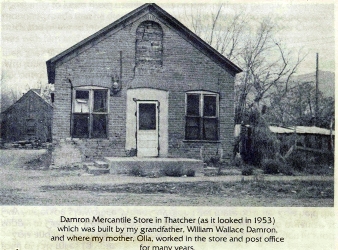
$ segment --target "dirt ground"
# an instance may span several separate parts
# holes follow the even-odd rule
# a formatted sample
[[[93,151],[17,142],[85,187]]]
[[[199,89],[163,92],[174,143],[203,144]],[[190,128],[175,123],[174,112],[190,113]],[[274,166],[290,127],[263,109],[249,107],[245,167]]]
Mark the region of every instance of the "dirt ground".
[[[87,205],[110,206],[127,206],[132,205],[149,206],[257,206],[282,207],[286,206],[297,207],[330,207],[334,206],[333,191],[333,176],[280,176],[266,175],[259,179],[252,176],[231,175],[219,176],[177,177],[162,177],[158,178],[138,177],[123,175],[103,175],[99,176],[83,175],[83,170],[47,170],[43,168],[30,169],[25,162],[39,158],[46,150],[16,150],[0,150],[0,205]]]

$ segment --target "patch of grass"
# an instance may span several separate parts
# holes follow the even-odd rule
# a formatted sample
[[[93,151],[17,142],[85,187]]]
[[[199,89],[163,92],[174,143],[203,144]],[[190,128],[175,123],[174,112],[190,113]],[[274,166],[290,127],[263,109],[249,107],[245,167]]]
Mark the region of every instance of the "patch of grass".
[[[264,181],[243,180],[245,181],[227,182],[212,182],[208,181],[200,182],[173,182],[129,184],[117,185],[102,185],[94,184],[90,185],[84,184],[62,185],[52,186],[42,186],[41,188],[46,191],[65,190],[76,190],[100,192],[123,193],[150,194],[160,193],[177,194],[184,196],[193,194],[204,195],[225,196],[228,198],[234,197],[235,198],[250,196],[257,196],[277,199],[290,198],[297,199],[320,198],[328,198],[333,199],[334,195],[334,186],[333,181]]]
[[[251,166],[245,166],[242,171],[242,175],[246,176],[253,175],[254,168]]]
[[[334,176],[334,166],[332,165],[313,164],[309,164],[303,171],[303,173],[311,175],[315,175],[330,176]]]
[[[48,170],[50,165],[51,165],[52,153],[51,149],[47,150],[48,151],[37,158],[30,160],[25,162],[25,169],[30,170]]]
[[[333,198],[334,196],[334,190],[333,183],[329,184],[326,182],[315,181],[311,181],[306,183],[304,182],[299,182],[296,190],[298,199],[299,198]]]

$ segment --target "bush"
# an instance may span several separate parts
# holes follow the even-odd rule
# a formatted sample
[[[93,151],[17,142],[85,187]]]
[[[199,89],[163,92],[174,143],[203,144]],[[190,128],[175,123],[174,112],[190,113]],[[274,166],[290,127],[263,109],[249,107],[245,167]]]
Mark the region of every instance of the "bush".
[[[265,159],[267,160],[263,160],[262,166],[263,168],[264,174],[278,174],[280,169],[281,169],[283,164],[280,162],[276,160],[270,159]]]
[[[293,170],[291,166],[286,164],[281,164],[281,166],[279,166],[279,172],[285,175],[291,176],[295,174],[294,173]]]
[[[221,165],[221,160],[219,156],[211,156],[210,158],[204,161],[208,166],[218,167],[219,165],[220,163]]]
[[[248,176],[253,174],[253,167],[249,166],[245,166],[247,167],[244,167],[242,171],[242,175]]]
[[[184,175],[183,170],[183,166],[179,165],[172,165],[165,167],[162,172],[166,176],[180,177]]]
[[[333,176],[334,176],[334,165],[312,164],[308,164],[306,169],[304,169],[304,171],[306,174],[313,175]]]
[[[194,177],[195,175],[195,170],[191,169],[188,169],[186,175],[188,177]]]
[[[292,154],[291,154],[287,160],[287,163],[291,165],[293,169],[297,170],[298,171],[303,171],[306,167],[308,163],[307,159],[305,155],[305,154],[300,153],[296,152]]]
[[[248,127],[246,133],[244,134],[242,139],[245,146],[242,150],[241,154],[245,163],[250,164],[254,166],[258,166],[262,165],[263,161],[276,154],[279,150],[280,145],[276,135],[271,132],[267,123],[257,110],[252,110],[249,115],[249,121],[250,127]]]
[[[129,171],[129,175],[136,176],[145,176],[144,170],[139,166],[133,166]]]

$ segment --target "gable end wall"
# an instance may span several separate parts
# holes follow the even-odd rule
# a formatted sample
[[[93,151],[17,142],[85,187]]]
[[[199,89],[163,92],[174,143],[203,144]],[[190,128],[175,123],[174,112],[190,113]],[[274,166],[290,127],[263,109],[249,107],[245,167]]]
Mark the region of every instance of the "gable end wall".
[[[125,148],[126,130],[126,90],[130,88],[152,88],[165,90],[169,92],[169,115],[168,119],[169,131],[169,156],[199,158],[200,153],[210,155],[222,152],[225,157],[231,154],[232,150],[234,106],[233,102],[234,84],[234,77],[213,60],[195,47],[188,41],[180,36],[178,31],[173,30],[153,14],[151,20],[159,23],[163,30],[163,65],[159,67],[135,67],[135,45],[136,29],[141,22],[149,19],[150,15],[146,14],[128,23],[118,32],[113,31],[107,34],[104,39],[100,37],[100,42],[93,44],[84,49],[76,56],[57,64],[55,79],[55,94],[53,128],[53,137],[56,141],[70,138],[71,81],[73,87],[85,85],[93,85],[111,88],[111,77],[119,75],[120,69],[120,51],[122,51],[122,89],[118,96],[110,96],[109,107],[110,112],[109,117],[108,139],[102,139],[80,140],[81,147],[84,155],[88,158],[107,156],[126,156]],[[185,124],[185,92],[191,90],[204,90],[218,92],[220,96],[220,139],[218,143],[184,142]]]

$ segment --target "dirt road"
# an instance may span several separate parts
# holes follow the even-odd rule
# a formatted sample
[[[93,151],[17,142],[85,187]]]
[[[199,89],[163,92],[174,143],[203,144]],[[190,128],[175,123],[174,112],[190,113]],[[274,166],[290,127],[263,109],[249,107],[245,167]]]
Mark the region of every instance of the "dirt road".
[[[162,177],[158,178],[136,177],[124,175],[104,175],[100,176],[82,175],[82,171],[38,170],[30,170],[25,167],[25,162],[37,158],[45,152],[45,150],[0,150],[0,204],[5,205],[107,205],[111,206],[130,205],[164,206],[168,205],[181,206],[302,206],[333,206],[333,196],[331,197],[333,190],[333,176],[266,176],[258,182],[253,180],[253,177],[244,177],[240,175],[223,176],[177,177]],[[313,190],[312,186],[322,185],[324,191],[320,191],[317,198],[318,190]]]

